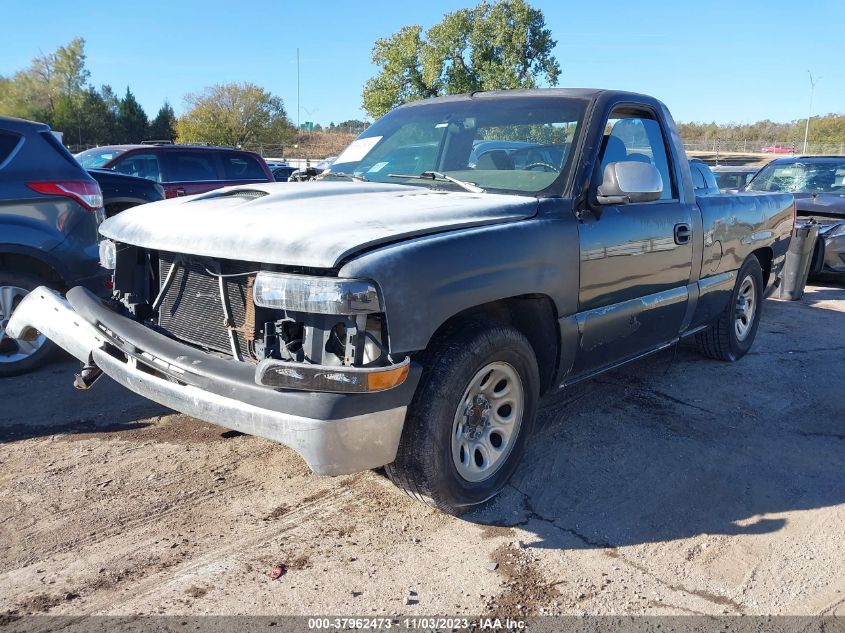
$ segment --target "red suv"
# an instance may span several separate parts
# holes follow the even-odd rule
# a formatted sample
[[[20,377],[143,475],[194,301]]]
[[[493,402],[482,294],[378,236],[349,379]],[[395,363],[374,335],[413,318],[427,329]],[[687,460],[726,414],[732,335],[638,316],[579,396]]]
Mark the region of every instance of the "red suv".
[[[264,160],[258,154],[229,148],[185,145],[112,145],[86,150],[76,155],[76,159],[87,169],[94,168],[110,169],[121,173],[150,179],[162,184],[167,198],[202,193],[229,185],[275,181]]]

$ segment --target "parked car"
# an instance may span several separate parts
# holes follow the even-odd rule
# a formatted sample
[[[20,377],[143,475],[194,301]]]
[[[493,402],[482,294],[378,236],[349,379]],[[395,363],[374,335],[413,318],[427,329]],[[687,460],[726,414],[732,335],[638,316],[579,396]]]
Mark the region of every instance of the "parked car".
[[[305,167],[301,167],[293,171],[288,178],[289,181],[307,181],[313,179],[328,169],[337,157],[333,156],[313,163],[315,164]]]
[[[701,159],[690,159],[690,169],[692,177],[693,187],[696,195],[711,195],[721,193],[714,174],[710,167]]]
[[[559,168],[562,159],[566,151],[565,145],[510,141],[497,141],[483,140],[474,144],[468,163],[470,167],[483,169],[487,165],[492,165],[497,168],[512,169],[555,170]]]
[[[771,146],[762,147],[761,150],[763,153],[786,154],[794,154],[795,150],[794,146],[788,145],[773,145]]]
[[[276,182],[288,182],[291,176],[296,169],[290,166],[279,166],[271,169],[273,177]]]
[[[819,222],[819,235],[814,250],[810,273],[832,272],[845,273],[845,156],[817,156],[810,157],[778,158],[762,168],[746,187],[747,191],[762,192],[791,192],[795,198],[798,217],[813,218]]]
[[[34,369],[47,358],[53,346],[44,335],[37,334],[28,340],[16,340],[7,334],[8,319],[27,294],[36,287],[44,286],[60,291],[75,286],[84,287],[98,295],[109,293],[111,274],[100,267],[97,228],[103,217],[101,189],[52,133],[48,125],[0,116],[0,376],[16,375]]]
[[[165,199],[165,191],[161,185],[151,180],[102,169],[89,169],[88,173],[98,182],[103,195],[103,201],[106,217],[110,217],[128,208],[142,204],[158,201]]]
[[[718,186],[723,193],[736,193],[746,186],[754,176],[760,169],[760,165],[752,166],[715,165],[711,169],[715,176]]]
[[[235,149],[219,147],[180,145],[149,145],[142,144],[104,146],[84,151],[76,155],[76,159],[87,169],[98,168],[149,179],[161,184],[165,190],[165,196],[169,198],[202,193],[226,186],[250,183],[273,182],[273,177],[263,159],[258,154]]]
[[[86,364],[79,375],[90,385],[102,371],[128,388],[177,411],[291,445],[317,474],[338,475],[383,466],[388,477],[415,497],[457,515],[500,492],[517,465],[535,421],[539,397],[694,336],[704,355],[733,362],[749,351],[759,325],[765,288],[780,275],[794,222],[794,200],[790,194],[696,196],[685,151],[665,105],[649,96],[617,91],[552,89],[492,92],[429,99],[402,106],[375,122],[340,155],[324,178],[302,187],[255,185],[129,209],[102,224],[104,266],[114,269],[117,303],[106,306],[83,288],[70,290],[67,301],[45,289],[23,302],[9,326],[12,335],[26,336],[35,329],[54,337]],[[474,139],[544,141],[555,133],[562,162],[544,169],[468,166]],[[434,141],[442,148],[413,174],[373,168],[400,147]]]

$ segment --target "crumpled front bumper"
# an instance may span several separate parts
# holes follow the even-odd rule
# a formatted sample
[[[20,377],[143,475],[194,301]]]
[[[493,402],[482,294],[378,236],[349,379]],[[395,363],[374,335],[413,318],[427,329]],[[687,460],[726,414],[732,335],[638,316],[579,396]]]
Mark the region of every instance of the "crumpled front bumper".
[[[326,475],[342,475],[381,466],[394,461],[408,406],[419,378],[420,368],[413,365],[406,381],[398,387],[379,393],[353,394],[279,391],[254,383],[254,367],[237,361],[218,358],[172,340],[108,309],[90,292],[82,288],[73,288],[66,299],[46,287],[39,287],[30,293],[15,310],[6,331],[13,338],[28,338],[37,330],[84,363],[93,363],[114,380],[136,393],[175,410],[232,429],[283,443],[298,453],[315,473]]]

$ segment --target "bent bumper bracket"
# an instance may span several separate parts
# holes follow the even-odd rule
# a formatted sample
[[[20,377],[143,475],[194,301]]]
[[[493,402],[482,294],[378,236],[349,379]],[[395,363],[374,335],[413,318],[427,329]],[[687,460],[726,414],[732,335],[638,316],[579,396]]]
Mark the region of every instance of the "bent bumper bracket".
[[[92,363],[117,382],[142,396],[188,415],[246,433],[283,443],[298,453],[315,473],[326,475],[344,475],[381,466],[394,461],[405,419],[406,405],[364,414],[329,420],[311,418],[284,412],[285,393],[278,392],[279,410],[261,407],[171,379],[157,371],[154,365],[146,366],[137,357],[115,352],[116,348],[104,333],[77,313],[67,300],[43,285],[29,293],[16,309],[7,327],[9,335],[16,338],[31,336],[38,330],[88,366]]]

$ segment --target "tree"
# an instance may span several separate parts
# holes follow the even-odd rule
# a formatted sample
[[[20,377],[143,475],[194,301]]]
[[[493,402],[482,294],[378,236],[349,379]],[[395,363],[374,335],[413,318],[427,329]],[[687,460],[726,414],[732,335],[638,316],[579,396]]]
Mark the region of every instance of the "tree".
[[[178,141],[185,143],[205,143],[235,146],[254,145],[259,143],[280,144],[287,142],[295,132],[285,112],[282,100],[253,83],[230,83],[209,86],[201,94],[188,94],[185,98],[186,113],[177,120],[176,128]]]
[[[77,98],[62,96],[56,102],[51,124],[55,129],[65,131],[65,142],[72,144],[87,145],[94,144],[98,145],[112,142],[115,136],[116,124],[116,118],[101,94],[94,87],[90,87]]]
[[[176,118],[174,110],[166,100],[154,119],[149,122],[149,135],[151,139],[174,141],[176,138]]]
[[[334,131],[350,133],[360,133],[370,126],[371,122],[354,119],[349,119],[336,124],[332,123],[329,127],[329,131]]]
[[[51,123],[57,104],[63,100],[62,107],[71,111],[77,111],[90,74],[85,65],[84,38],[75,38],[66,46],[60,46],[54,53],[42,54],[34,58],[29,68],[18,72],[12,77],[4,81],[3,89],[0,93],[0,113],[43,121]]]
[[[137,143],[147,138],[147,128],[148,124],[146,114],[128,87],[126,93],[123,99],[120,100],[117,111],[117,129],[119,142],[128,143]]]
[[[442,21],[424,32],[419,25],[406,26],[389,38],[377,40],[372,50],[372,62],[381,68],[379,74],[367,81],[363,91],[363,107],[372,117],[378,117],[398,105],[414,100],[448,94],[494,89],[534,88],[542,81],[556,86],[561,67],[551,52],[556,44],[546,26],[542,11],[532,7],[523,0],[499,0],[492,5],[484,1],[472,9],[462,9],[445,15]]]

